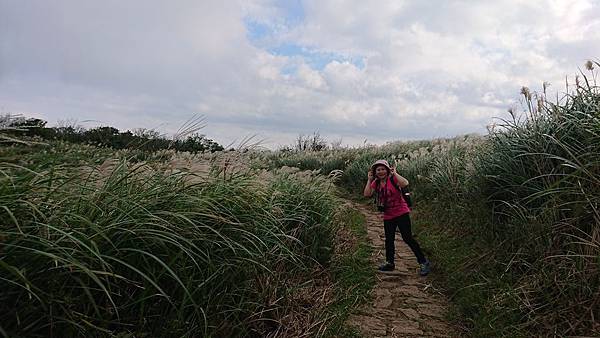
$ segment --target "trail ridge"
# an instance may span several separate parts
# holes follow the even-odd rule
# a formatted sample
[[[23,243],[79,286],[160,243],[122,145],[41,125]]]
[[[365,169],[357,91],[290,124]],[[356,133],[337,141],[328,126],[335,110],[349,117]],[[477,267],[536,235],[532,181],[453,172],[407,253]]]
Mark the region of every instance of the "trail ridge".
[[[372,291],[373,302],[358,313],[348,318],[348,325],[355,327],[366,337],[453,337],[452,328],[445,318],[448,308],[448,304],[442,294],[436,291],[431,282],[430,277],[421,277],[418,273],[418,264],[410,248],[403,242],[399,233],[397,233],[395,245],[396,246],[395,271],[383,273],[378,272],[376,284]],[[374,248],[371,260],[375,269],[377,264],[385,260],[383,224],[379,214],[373,211],[369,206],[353,203],[354,207],[365,215],[369,241]]]

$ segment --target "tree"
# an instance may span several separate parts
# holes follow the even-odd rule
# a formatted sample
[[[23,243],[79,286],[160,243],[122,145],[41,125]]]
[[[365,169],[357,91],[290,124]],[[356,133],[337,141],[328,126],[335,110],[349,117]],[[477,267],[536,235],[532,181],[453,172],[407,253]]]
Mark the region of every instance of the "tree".
[[[306,135],[300,134],[296,140],[295,147],[294,147],[296,151],[321,151],[327,149],[327,142],[324,137],[321,136],[317,130],[311,135]]]

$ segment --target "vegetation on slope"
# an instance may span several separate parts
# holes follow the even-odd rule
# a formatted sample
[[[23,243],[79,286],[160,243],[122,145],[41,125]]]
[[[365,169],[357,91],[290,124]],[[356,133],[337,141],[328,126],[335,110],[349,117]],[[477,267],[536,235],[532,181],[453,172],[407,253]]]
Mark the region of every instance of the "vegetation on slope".
[[[119,156],[107,149],[58,143],[49,148],[43,145],[23,146],[9,136],[4,137],[13,145],[1,147],[0,210],[0,264],[1,278],[0,333],[9,336],[36,336],[101,334],[202,335],[208,336],[285,334],[285,328],[294,327],[310,293],[304,286],[315,286],[314,272],[331,263],[336,201],[331,192],[330,180],[287,170],[292,166],[338,177],[338,184],[349,194],[360,195],[369,165],[378,158],[387,158],[410,180],[416,203],[415,221],[423,246],[434,259],[434,274],[441,277],[462,321],[474,336],[599,335],[600,283],[600,90],[596,82],[598,63],[589,62],[590,76],[581,78],[562,101],[554,103],[523,88],[522,92],[527,111],[494,127],[487,136],[469,135],[452,139],[398,143],[354,149],[309,149],[321,151],[286,151],[255,155],[254,169],[268,166],[273,172],[236,170],[228,166],[235,161],[211,159],[207,170],[173,169],[172,153],[123,152]],[[341,281],[368,285],[366,273],[358,280],[347,279],[347,268],[364,259],[360,246],[356,256],[334,261],[333,273]],[[323,330],[307,324],[302,334],[321,334]],[[355,296],[341,294],[338,305]],[[118,158],[105,166],[107,157]]]
[[[46,145],[17,145],[0,148],[0,316],[0,333],[6,337],[134,336],[262,336],[296,329],[294,312],[305,313],[304,307],[315,302],[307,292],[314,287],[313,272],[329,262],[335,226],[332,221],[337,203],[332,193],[330,181],[317,177],[282,173],[226,172],[215,167],[203,174],[178,170],[162,162],[129,162],[126,158],[104,161],[115,153],[93,147],[61,143]],[[308,335],[315,328],[303,327]]]
[[[361,194],[368,166],[377,158],[388,158],[410,180],[417,207],[416,217],[420,238],[438,263],[433,271],[444,274],[448,293],[461,312],[459,316],[475,336],[529,336],[533,334],[582,335],[598,335],[600,331],[596,318],[600,318],[600,213],[600,89],[597,83],[597,62],[587,62],[588,73],[582,75],[561,102],[550,102],[544,94],[534,94],[524,87],[522,91],[526,111],[521,117],[512,112],[512,118],[497,125],[485,137],[470,135],[453,139],[397,143],[384,146],[314,152],[288,152],[272,155],[269,162],[275,167],[283,165],[322,170],[342,170],[341,185],[351,194]]]
[[[134,149],[146,152],[153,152],[168,149],[195,153],[220,151],[224,149],[220,144],[197,132],[205,125],[201,117],[192,118],[182,126],[176,135],[170,139],[154,130],[140,128],[123,132],[114,127],[102,126],[90,129],[86,129],[73,122],[67,123],[63,122],[61,126],[53,127],[47,127],[47,121],[35,118],[28,118],[20,116],[5,115],[0,116],[0,127],[5,135],[13,135],[18,139],[24,137],[35,137],[48,141],[56,140],[74,143],[90,144],[100,147],[109,147],[115,149]]]

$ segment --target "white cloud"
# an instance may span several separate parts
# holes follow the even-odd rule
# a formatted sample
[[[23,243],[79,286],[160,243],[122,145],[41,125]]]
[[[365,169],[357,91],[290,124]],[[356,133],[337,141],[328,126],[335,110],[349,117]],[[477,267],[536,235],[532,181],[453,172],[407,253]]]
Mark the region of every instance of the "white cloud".
[[[314,70],[305,64],[301,64],[297,72],[298,77],[303,83],[305,85],[309,88],[314,90],[327,89],[325,81],[319,72]]]
[[[225,145],[246,131],[273,135],[275,145],[289,143],[299,134],[320,130],[322,135],[354,142],[443,136],[484,130],[492,117],[499,116],[517,100],[520,86],[540,88],[542,81],[550,81],[559,92],[565,75],[572,74],[588,59],[600,57],[600,4],[595,0],[497,1],[493,2],[401,1],[382,2],[360,1],[302,1],[302,13],[290,13],[289,4],[269,0],[241,1],[182,1],[170,3],[154,0],[86,2],[67,0],[49,2],[41,0],[20,1],[0,0],[0,109],[9,112],[24,112],[53,121],[70,118],[100,121],[122,129],[142,127],[173,131],[194,113],[206,114],[208,123],[206,133]],[[274,53],[272,48],[284,44],[311,51],[296,54]],[[263,37],[251,38],[248,23],[257,22],[267,30]]]

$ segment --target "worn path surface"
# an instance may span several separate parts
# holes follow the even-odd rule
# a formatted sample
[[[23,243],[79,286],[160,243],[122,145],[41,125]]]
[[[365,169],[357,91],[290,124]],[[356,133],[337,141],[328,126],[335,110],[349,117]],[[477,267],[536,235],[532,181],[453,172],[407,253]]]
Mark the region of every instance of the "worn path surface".
[[[355,327],[366,337],[455,337],[452,328],[444,318],[448,307],[447,302],[441,294],[435,291],[427,277],[421,277],[418,273],[418,264],[410,248],[401,240],[401,236],[397,232],[396,241],[396,252],[395,271],[383,273],[378,272],[376,284],[372,292],[373,298],[373,303],[368,305],[359,313],[350,317],[348,321],[348,325]],[[367,206],[355,204],[353,205],[366,216],[368,236],[374,249],[372,257],[373,268],[385,260],[383,223],[379,215]]]

